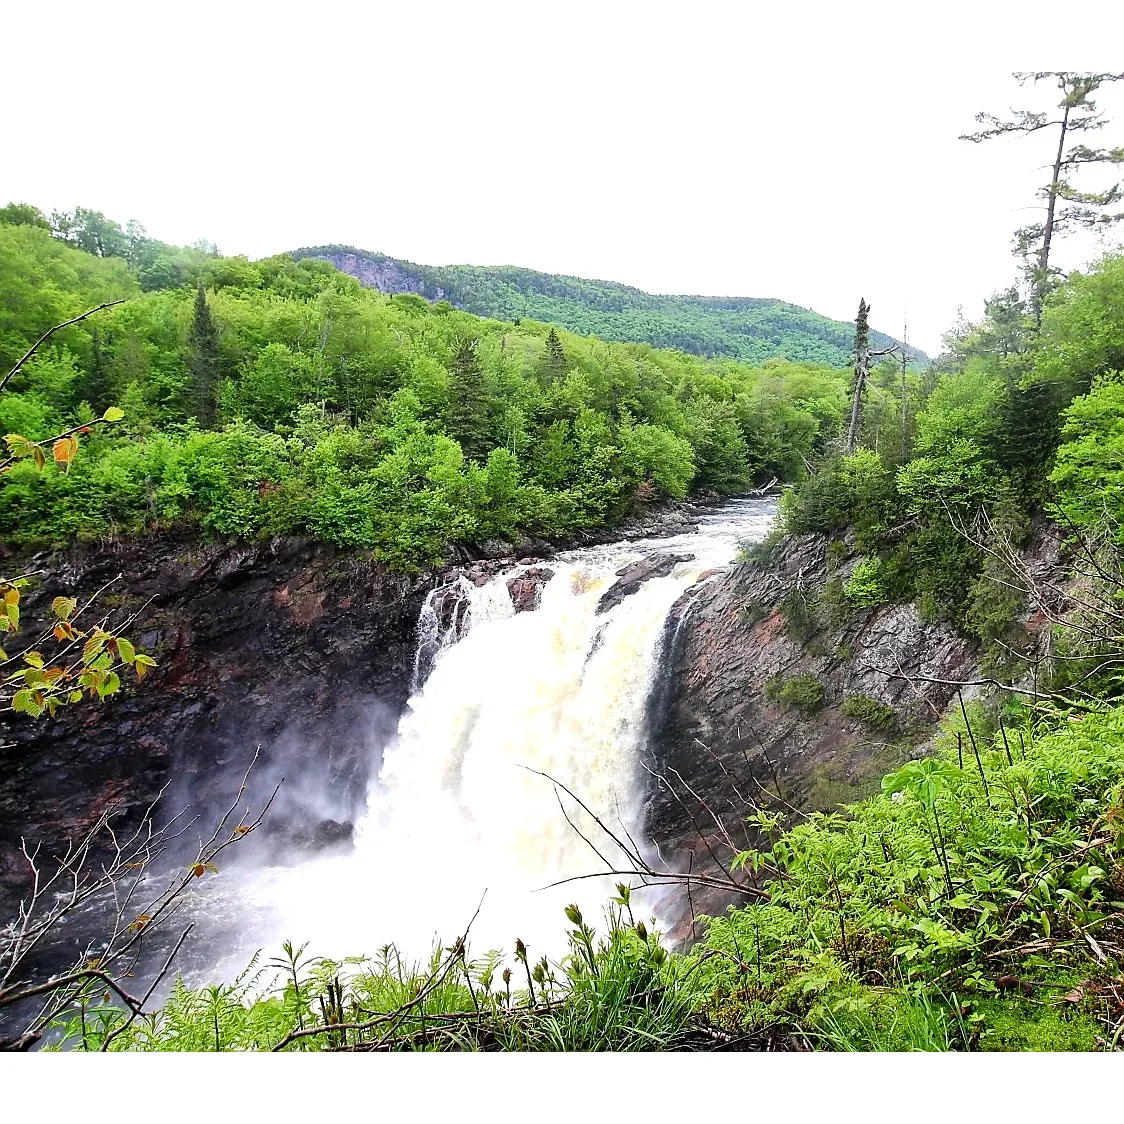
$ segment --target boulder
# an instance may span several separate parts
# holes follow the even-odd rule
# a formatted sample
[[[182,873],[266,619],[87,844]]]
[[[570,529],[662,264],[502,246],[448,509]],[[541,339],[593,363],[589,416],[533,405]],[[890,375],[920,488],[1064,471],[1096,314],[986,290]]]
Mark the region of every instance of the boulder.
[[[532,611],[538,608],[541,598],[542,587],[554,576],[554,571],[547,567],[535,566],[509,579],[507,583],[507,587],[516,612]]]
[[[597,614],[603,613],[613,608],[627,597],[635,593],[643,583],[654,578],[666,576],[680,563],[692,561],[695,556],[690,554],[655,553],[628,565],[616,571],[617,581],[604,593],[598,603]]]

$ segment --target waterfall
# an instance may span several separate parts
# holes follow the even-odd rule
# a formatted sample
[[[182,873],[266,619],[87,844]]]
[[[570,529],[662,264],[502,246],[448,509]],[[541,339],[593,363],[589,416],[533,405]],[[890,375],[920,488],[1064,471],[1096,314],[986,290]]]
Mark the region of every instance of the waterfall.
[[[772,505],[750,500],[707,519],[698,534],[573,551],[554,557],[536,609],[517,613],[506,583],[528,567],[517,567],[476,584],[463,575],[431,592],[419,615],[412,695],[369,787],[365,814],[357,821],[353,850],[319,857],[295,866],[260,869],[238,889],[239,905],[254,922],[254,948],[291,938],[326,956],[370,955],[389,942],[414,959],[426,957],[438,938],[449,944],[481,906],[470,937],[473,950],[511,949],[519,936],[535,957],[565,952],[564,904],[577,902],[588,919],[597,921],[619,877],[588,877],[605,869],[594,849],[615,865],[621,860],[613,844],[549,777],[568,787],[613,830],[644,847],[640,759],[665,622],[672,605],[709,568],[731,562],[740,540],[762,537],[772,519]],[[597,613],[598,601],[621,567],[659,549],[694,555],[663,577],[652,578],[605,613]]]
[[[652,580],[605,615],[596,614],[597,600],[612,581],[617,558],[555,564],[537,610],[515,614],[502,573],[482,588],[460,586],[467,601],[436,636],[424,611],[418,644],[433,646],[432,669],[410,701],[369,792],[366,816],[357,824],[354,853],[342,859],[326,859],[295,872],[302,889],[285,895],[291,930],[323,948],[368,952],[390,939],[415,955],[423,955],[437,935],[448,941],[467,924],[483,896],[484,904],[473,930],[475,948],[510,948],[519,936],[541,954],[558,955],[564,942],[563,905],[576,900],[590,918],[597,918],[617,878],[585,879],[546,891],[552,883],[605,869],[589,843],[614,862],[615,847],[580,808],[545,777],[562,782],[616,831],[627,830],[640,840],[638,772],[646,703],[655,674],[662,626],[670,607],[691,579],[692,571]]]

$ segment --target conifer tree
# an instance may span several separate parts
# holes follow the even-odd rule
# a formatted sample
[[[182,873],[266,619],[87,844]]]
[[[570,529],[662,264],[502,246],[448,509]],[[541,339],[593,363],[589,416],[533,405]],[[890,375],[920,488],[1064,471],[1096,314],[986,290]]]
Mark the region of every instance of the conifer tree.
[[[548,380],[553,382],[563,377],[566,371],[567,362],[564,349],[555,329],[551,327],[546,340],[545,361],[545,367]]]
[[[207,429],[214,426],[216,418],[216,407],[219,376],[219,333],[209,307],[203,285],[199,284],[196,296],[193,321],[189,341],[190,345],[189,366],[191,374],[191,388],[194,412],[201,428]]]
[[[486,403],[484,397],[484,382],[477,352],[477,340],[465,338],[460,340],[451,365],[451,392],[450,431],[459,443],[466,457],[470,459],[484,459],[489,449],[489,434]]]
[[[1028,135],[1056,129],[1057,144],[1049,182],[1037,192],[1046,204],[1044,219],[1015,231],[1015,251],[1024,261],[1034,322],[1041,324],[1042,305],[1056,271],[1049,267],[1053,237],[1075,226],[1098,229],[1124,219],[1124,209],[1114,212],[1106,210],[1124,199],[1121,182],[1099,192],[1080,192],[1069,183],[1068,174],[1086,165],[1124,165],[1124,147],[1092,148],[1080,143],[1065,147],[1071,134],[1101,129],[1107,122],[1090,97],[1103,84],[1124,79],[1124,74],[1059,72],[1030,72],[1013,74],[1020,85],[1054,79],[1062,95],[1057,114],[1012,109],[1013,118],[1006,121],[987,113],[977,114],[976,120],[987,128],[960,138],[975,143],[1012,134]]]
[[[105,409],[114,404],[112,381],[107,365],[100,332],[96,327],[92,332],[92,352],[89,370],[82,382],[81,392],[96,414],[102,414]]]

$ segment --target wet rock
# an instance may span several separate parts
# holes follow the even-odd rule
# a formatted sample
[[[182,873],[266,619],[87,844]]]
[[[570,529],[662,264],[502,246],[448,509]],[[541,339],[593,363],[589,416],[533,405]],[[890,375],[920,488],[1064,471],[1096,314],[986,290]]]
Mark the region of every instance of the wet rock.
[[[266,832],[272,845],[299,851],[317,851],[352,843],[354,827],[351,822],[327,818],[315,822],[275,825]]]
[[[680,563],[692,561],[695,556],[690,554],[655,553],[616,571],[617,580],[600,598],[596,612],[601,614],[616,606],[627,597],[637,592],[643,583],[654,578],[666,576]]]
[[[538,608],[541,600],[542,587],[554,576],[554,571],[547,567],[533,567],[508,580],[507,588],[516,612],[532,611]]]

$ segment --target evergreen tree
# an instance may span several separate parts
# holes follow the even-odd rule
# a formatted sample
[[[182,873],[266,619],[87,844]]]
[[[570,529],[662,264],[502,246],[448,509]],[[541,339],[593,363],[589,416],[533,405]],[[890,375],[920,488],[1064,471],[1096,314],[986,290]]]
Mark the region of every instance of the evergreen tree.
[[[92,348],[89,369],[82,381],[81,396],[88,402],[96,414],[102,414],[105,409],[114,404],[113,381],[106,361],[101,334],[95,327],[92,332]]]
[[[1057,107],[1061,115],[1024,110],[1012,110],[1013,120],[1002,120],[988,113],[979,113],[975,119],[987,128],[960,138],[974,143],[1018,133],[1026,135],[1054,129],[1058,139],[1049,182],[1037,192],[1046,204],[1044,220],[1015,231],[1015,252],[1024,260],[1034,321],[1040,325],[1043,302],[1056,272],[1049,267],[1053,237],[1074,226],[1097,229],[1124,219],[1124,209],[1113,214],[1105,209],[1124,200],[1124,190],[1119,183],[1101,192],[1078,192],[1065,177],[1080,167],[1092,164],[1117,166],[1124,163],[1124,147],[1094,149],[1079,143],[1066,148],[1069,135],[1102,128],[1107,123],[1090,96],[1105,83],[1124,79],[1124,74],[1057,72],[1015,73],[1019,85],[1054,79],[1063,95]]]
[[[463,337],[458,344],[451,366],[451,403],[449,425],[450,433],[457,439],[467,459],[483,460],[490,448],[487,408],[484,396],[484,382],[477,352],[477,340]]]
[[[201,283],[196,294],[193,322],[189,339],[190,348],[189,363],[194,413],[202,429],[212,428],[215,424],[217,395],[219,378],[219,333],[209,307],[204,289]]]
[[[552,327],[549,332],[546,341],[542,370],[545,380],[549,383],[557,381],[565,375],[567,367],[567,361],[564,349],[556,330]]]

